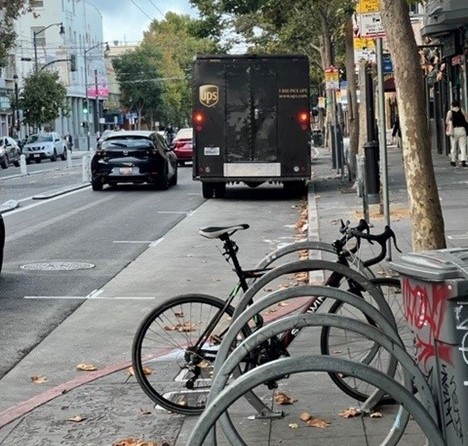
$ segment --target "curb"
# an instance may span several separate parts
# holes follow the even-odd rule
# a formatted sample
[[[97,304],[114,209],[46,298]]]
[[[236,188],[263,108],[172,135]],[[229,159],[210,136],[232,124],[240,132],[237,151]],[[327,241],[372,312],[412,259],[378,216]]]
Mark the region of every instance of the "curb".
[[[90,183],[86,182],[85,183],[81,183],[77,185],[71,186],[61,189],[59,189],[47,192],[33,196],[32,199],[37,199],[37,200],[54,198],[55,197],[76,190],[82,189],[88,187],[90,187]]]

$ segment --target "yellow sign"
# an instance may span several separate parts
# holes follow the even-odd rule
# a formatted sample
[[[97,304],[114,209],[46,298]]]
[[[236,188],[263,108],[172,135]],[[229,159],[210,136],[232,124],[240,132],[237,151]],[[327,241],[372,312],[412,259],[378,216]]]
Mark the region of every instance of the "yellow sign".
[[[358,6],[357,8],[357,12],[362,14],[363,13],[379,12],[380,10],[380,0],[359,0]]]
[[[375,43],[374,39],[355,37],[354,40],[354,46],[355,50],[375,50]]]

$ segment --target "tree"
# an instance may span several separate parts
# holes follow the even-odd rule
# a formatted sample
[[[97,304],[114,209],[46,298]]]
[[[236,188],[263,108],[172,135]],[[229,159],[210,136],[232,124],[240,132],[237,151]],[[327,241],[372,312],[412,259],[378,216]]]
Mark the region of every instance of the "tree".
[[[403,150],[404,166],[409,198],[412,223],[412,243],[415,251],[445,248],[444,223],[433,166],[428,124],[427,123],[422,71],[419,63],[418,50],[408,11],[406,0],[380,0],[382,20],[386,31],[387,43],[392,56],[396,89],[399,100],[399,110]]]
[[[200,22],[187,15],[180,15],[169,12],[162,21],[155,20],[151,23],[149,31],[145,32],[142,49],[158,48],[160,52],[160,57],[154,58],[153,62],[161,76],[160,86],[161,90],[161,102],[164,106],[159,109],[158,119],[165,124],[172,124],[179,127],[191,122],[191,89],[189,76],[194,56],[198,53],[219,53],[219,46],[212,40],[205,37],[200,37]],[[207,34],[205,29],[202,34]]]
[[[158,114],[162,111],[161,97],[162,88],[161,83],[161,74],[154,61],[161,58],[161,52],[154,47],[140,47],[135,50],[128,52],[119,57],[112,60],[113,67],[116,73],[116,78],[120,85],[121,93],[121,100],[124,106],[138,113],[139,120],[145,115],[151,123]]]
[[[61,112],[67,113],[66,99],[67,93],[66,87],[61,83],[57,72],[43,71],[36,73],[32,73],[24,79],[24,86],[20,98],[20,105],[24,111],[24,122],[35,128],[41,128],[43,124],[50,122],[59,117]]]
[[[13,46],[16,38],[16,34],[14,30],[14,21],[22,12],[27,10],[27,4],[28,6],[31,0],[0,0],[0,67],[6,65],[6,57],[10,48]]]

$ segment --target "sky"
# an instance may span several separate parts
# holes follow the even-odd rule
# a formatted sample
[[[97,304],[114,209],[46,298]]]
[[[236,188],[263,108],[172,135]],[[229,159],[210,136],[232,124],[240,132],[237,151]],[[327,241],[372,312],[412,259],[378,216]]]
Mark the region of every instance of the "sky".
[[[152,19],[163,20],[165,15],[168,11],[172,11],[181,14],[197,15],[197,11],[191,7],[189,0],[87,0],[87,2],[96,6],[103,16],[103,40],[110,42],[116,41],[129,43],[142,40],[144,31],[148,30],[148,27]]]

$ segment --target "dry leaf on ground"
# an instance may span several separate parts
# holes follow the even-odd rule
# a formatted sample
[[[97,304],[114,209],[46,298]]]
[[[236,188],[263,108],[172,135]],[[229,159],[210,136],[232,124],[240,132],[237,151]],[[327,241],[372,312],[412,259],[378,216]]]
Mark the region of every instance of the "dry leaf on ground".
[[[196,324],[192,322],[184,322],[186,323],[181,323],[174,325],[170,326],[166,326],[163,328],[167,331],[175,331],[184,333],[196,331]]]
[[[310,427],[325,428],[329,427],[331,423],[330,422],[319,418],[315,418],[313,417],[312,419],[308,420],[306,424]]]
[[[86,363],[81,363],[77,365],[76,368],[81,371],[96,371],[97,369],[97,367],[92,364]]]
[[[313,418],[311,414],[307,412],[302,412],[299,417],[302,421],[306,422]]]
[[[140,415],[150,415],[152,412],[149,410],[144,408],[140,408]]]
[[[285,307],[289,305],[288,303],[283,301],[283,302],[278,303],[278,306],[283,307]]]
[[[275,398],[275,403],[281,405],[288,405],[292,404],[298,400],[294,398],[289,396],[284,392],[280,391],[278,391],[275,395],[274,400]]]
[[[361,414],[361,410],[357,408],[353,407],[350,407],[350,408],[344,410],[338,414],[340,416],[344,418],[350,418],[355,417]]]
[[[370,418],[381,418],[383,417],[382,413],[378,412],[374,412],[370,414]]]
[[[42,375],[35,375],[31,377],[31,379],[32,383],[37,384],[42,384],[48,381],[47,377],[46,377]]]
[[[155,442],[151,441],[147,441],[130,437],[127,438],[119,441],[113,444],[112,446],[157,446],[159,445]],[[169,443],[165,442],[164,442],[159,446],[169,446]]]
[[[287,426],[292,429],[296,429],[300,427],[299,426],[297,423],[291,423]]]
[[[79,423],[87,419],[87,418],[80,415],[76,415],[76,416],[71,417],[66,420],[74,422]]]
[[[150,367],[144,366],[143,369],[143,374],[147,376],[151,375],[153,371],[152,370]],[[127,369],[128,376],[135,376],[135,372],[132,366]]]

